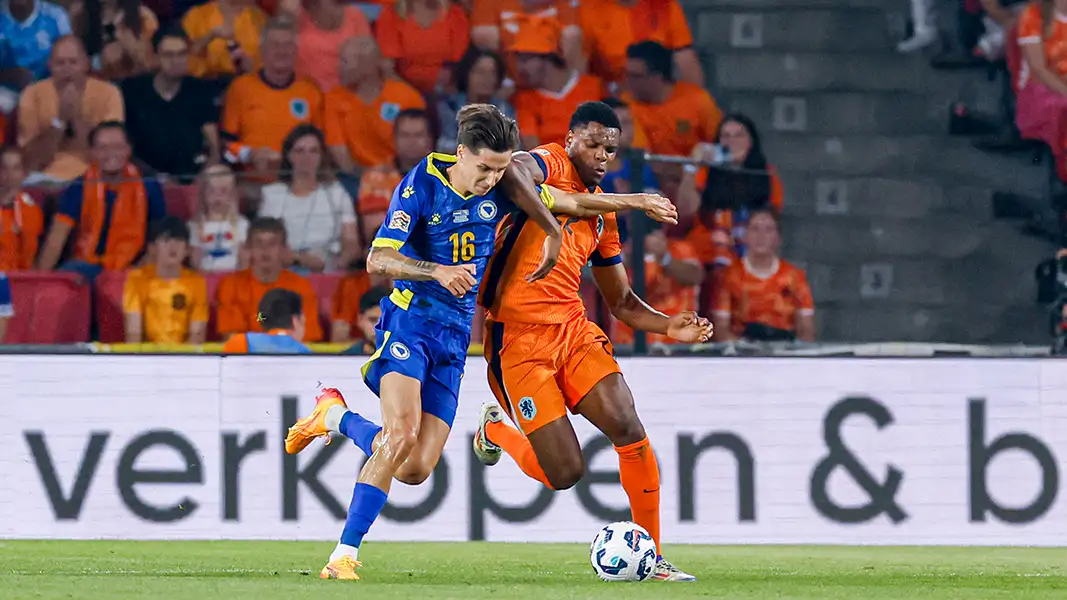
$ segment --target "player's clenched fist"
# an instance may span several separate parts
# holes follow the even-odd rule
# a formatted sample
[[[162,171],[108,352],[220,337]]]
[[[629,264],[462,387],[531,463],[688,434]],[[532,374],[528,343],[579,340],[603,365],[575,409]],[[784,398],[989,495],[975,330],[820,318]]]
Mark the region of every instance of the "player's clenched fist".
[[[667,335],[675,340],[686,343],[697,343],[709,341],[713,334],[713,324],[707,319],[702,317],[691,311],[685,311],[669,318],[667,331]]]
[[[478,283],[475,277],[476,267],[474,264],[463,264],[461,265],[439,265],[434,269],[433,278],[456,297],[462,297],[474,287]]]
[[[658,222],[673,224],[677,224],[678,220],[678,214],[677,209],[668,198],[655,194],[642,194],[643,200],[641,204],[641,208],[649,217]]]

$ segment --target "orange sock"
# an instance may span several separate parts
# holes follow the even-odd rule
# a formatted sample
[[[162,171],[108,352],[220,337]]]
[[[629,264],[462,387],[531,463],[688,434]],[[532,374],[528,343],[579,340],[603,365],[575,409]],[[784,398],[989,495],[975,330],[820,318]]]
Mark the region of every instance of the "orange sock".
[[[619,456],[621,483],[629,499],[633,521],[647,530],[655,542],[658,552],[662,555],[660,544],[660,481],[657,461],[647,438],[640,441],[623,447],[614,447]]]
[[[513,458],[523,472],[530,477],[539,481],[551,490],[552,488],[542,468],[539,463],[530,443],[520,431],[501,422],[491,422],[486,424],[486,433],[491,442],[499,446],[509,455]]]

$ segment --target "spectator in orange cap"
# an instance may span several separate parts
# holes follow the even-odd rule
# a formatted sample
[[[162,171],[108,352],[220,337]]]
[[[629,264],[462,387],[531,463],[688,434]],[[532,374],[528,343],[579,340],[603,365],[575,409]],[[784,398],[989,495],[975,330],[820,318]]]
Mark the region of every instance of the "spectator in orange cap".
[[[197,77],[211,78],[252,72],[256,67],[260,54],[261,32],[269,17],[251,0],[216,0],[192,8],[183,16],[182,25],[192,42],[190,50],[190,74]]]
[[[547,19],[557,31],[561,53],[566,64],[570,67],[584,72],[586,64],[582,42],[582,35],[576,7],[578,3],[570,0],[474,0],[471,21],[472,29],[471,34],[473,43],[481,48],[498,52],[505,56],[514,51],[513,43],[530,23]],[[514,63],[510,67],[514,75]]]
[[[289,15],[298,23],[299,33],[296,73],[312,80],[326,93],[340,84],[339,70],[339,50],[345,40],[355,37],[372,35],[370,26],[364,13],[359,7],[336,0],[283,0],[279,6],[279,11]]]
[[[386,71],[398,75],[425,95],[445,90],[450,82],[450,66],[459,61],[470,44],[470,23],[462,7],[448,0],[399,0],[384,7],[377,23],[377,39],[384,57]]]
[[[516,61],[516,79],[522,89],[513,96],[523,146],[528,150],[542,144],[565,142],[571,116],[580,104],[601,99],[606,91],[601,80],[567,66],[559,54],[559,39],[552,24],[545,19],[529,20],[516,35],[511,47]]]

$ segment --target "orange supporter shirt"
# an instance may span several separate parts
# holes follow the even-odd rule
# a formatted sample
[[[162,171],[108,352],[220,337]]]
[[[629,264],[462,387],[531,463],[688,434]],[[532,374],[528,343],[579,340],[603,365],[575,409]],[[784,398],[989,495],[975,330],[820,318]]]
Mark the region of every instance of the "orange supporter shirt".
[[[177,279],[163,279],[158,276],[154,264],[143,268],[131,271],[127,277],[123,291],[123,309],[126,314],[136,314],[141,316],[144,341],[153,343],[182,344],[188,342],[191,323],[207,323],[209,316],[206,278],[198,272],[183,268]]]
[[[585,317],[585,308],[580,295],[581,273],[584,266],[591,261],[594,266],[608,266],[620,263],[622,252],[615,213],[583,219],[559,215],[564,233],[564,239],[558,263],[546,278],[532,284],[525,282],[525,276],[534,271],[540,263],[545,233],[526,218],[525,212],[506,217],[498,230],[496,250],[487,269],[487,274],[482,284],[482,305],[488,309],[490,318],[499,322],[557,324]],[[583,192],[587,191],[567,153],[558,143],[539,146],[531,153],[545,173],[545,184],[570,192]],[[598,186],[593,193],[601,192]]]
[[[40,238],[44,229],[44,216],[41,208],[28,193],[19,193],[10,207],[0,207],[0,272],[9,271],[26,270],[32,268],[39,246]]]
[[[369,103],[365,102],[353,91],[343,86],[335,88],[325,95],[325,130],[327,145],[333,147],[344,146],[358,166],[371,167],[391,161],[395,154],[393,125],[397,115],[404,109],[426,109],[426,102],[417,90],[403,81],[389,79],[384,82],[383,90],[376,99]]]
[[[287,87],[277,87],[265,81],[259,73],[242,75],[233,81],[225,95],[223,115],[220,130],[227,136],[247,148],[269,148],[280,152],[285,138],[293,128],[302,123],[310,123],[323,128],[323,95],[314,83],[307,79],[295,78]]]
[[[343,16],[340,26],[335,29],[320,29],[311,18],[308,12],[302,8],[298,19],[299,38],[296,67],[296,73],[315,82],[323,92],[328,91],[340,84],[339,71],[340,48],[344,41],[351,38],[371,35],[370,26],[362,10],[358,7],[349,5],[344,8]]]
[[[522,135],[536,137],[539,144],[557,143],[564,144],[571,116],[581,103],[599,100],[607,95],[603,83],[599,78],[575,72],[561,91],[557,93],[544,90],[525,90],[517,92],[513,98],[519,129]]]
[[[311,284],[307,279],[287,270],[283,270],[277,280],[272,284],[265,284],[256,279],[250,268],[227,275],[220,283],[217,293],[218,306],[217,329],[220,334],[225,335],[240,333],[264,331],[257,318],[259,302],[267,291],[278,288],[287,289],[301,295],[306,322],[305,342],[316,342],[323,339],[323,333],[319,319],[317,299]]]
[[[498,27],[500,32],[500,50],[503,55],[509,53],[513,42],[518,36],[521,29],[534,21],[548,20],[558,24],[559,30],[579,24],[577,2],[570,0],[558,0],[546,2],[539,2],[542,6],[531,11],[526,9],[524,0],[474,0],[471,17],[471,27]]]
[[[227,47],[228,40],[215,38],[207,46],[205,52],[199,55],[190,55],[189,62],[190,74],[197,77],[211,78],[237,72]],[[233,24],[234,40],[239,44],[243,52],[259,64],[259,49],[261,32],[267,21],[267,14],[256,6],[247,6],[235,19]],[[224,25],[224,18],[217,2],[211,2],[191,8],[182,19],[182,26],[193,43],[208,36],[210,31]]]
[[[403,174],[398,171],[394,163],[390,163],[365,171],[361,178],[357,199],[357,210],[361,215],[386,212],[395,190],[403,179]]]
[[[814,314],[814,304],[806,276],[802,270],[783,260],[779,260],[769,273],[754,273],[746,259],[732,264],[726,271],[722,287],[718,290],[714,304],[714,313],[721,317],[729,317],[731,332],[735,337],[741,337],[747,323],[758,323],[786,331],[795,331],[797,315]]]
[[[645,264],[645,272],[646,290],[644,298],[650,306],[668,315],[673,315],[686,311],[697,310],[697,286],[682,286],[666,272],[666,268],[659,262],[646,255]],[[695,247],[685,241],[679,240],[668,240],[668,248],[672,261],[700,263]],[[625,344],[633,343],[634,334],[632,329],[620,321],[616,321],[613,339],[616,343]],[[670,344],[676,342],[666,335],[648,333],[646,338],[649,343],[659,343]]]
[[[383,56],[395,60],[398,75],[426,95],[435,91],[441,70],[450,63],[458,62],[470,44],[470,24],[466,14],[459,5],[444,2],[441,16],[427,27],[422,26],[409,16],[403,19],[392,4],[385,6],[377,22],[377,40]]]
[[[1062,77],[1067,76],[1067,16],[1056,14],[1052,26],[1051,33],[1046,36],[1039,3],[1033,1],[1021,14],[1018,25],[1018,44],[1022,46],[1036,44],[1043,44],[1043,49],[1048,66]],[[1029,66],[1024,59],[1022,64],[1019,87],[1023,87],[1029,79],[1030,73]]]
[[[685,239],[696,249],[701,262],[707,265],[713,264],[726,265],[732,264],[737,259],[737,248],[742,242],[745,224],[738,222],[732,210],[716,210],[705,219],[696,219]],[[775,171],[774,167],[768,166],[770,173],[770,207],[780,215],[784,202],[784,189],[781,179]],[[698,172],[696,179],[697,190],[703,192],[707,182],[708,171],[705,169]]]
[[[369,274],[365,271],[347,274],[339,284],[335,293],[332,304],[332,321],[342,321],[353,325],[358,318],[361,297],[372,288]]]
[[[695,85],[684,82],[676,82],[667,100],[660,104],[644,104],[631,97],[626,99],[630,105],[635,119],[640,123],[648,138],[649,149],[652,153],[680,156],[689,156],[696,143],[714,140],[722,115],[721,110],[707,91]]]
[[[635,5],[628,7],[615,0],[582,0],[580,7],[580,21],[584,36],[583,41],[590,60],[591,71],[612,83],[624,80],[627,49],[630,45],[645,41],[654,41],[674,51],[693,46],[692,34],[681,7],[677,0],[638,0]]]

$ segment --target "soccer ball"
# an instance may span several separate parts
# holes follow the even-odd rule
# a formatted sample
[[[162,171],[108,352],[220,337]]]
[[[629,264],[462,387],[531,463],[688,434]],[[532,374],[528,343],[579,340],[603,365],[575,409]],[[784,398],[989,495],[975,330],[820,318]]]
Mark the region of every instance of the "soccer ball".
[[[603,581],[630,581],[637,582],[647,580],[654,570],[657,560],[657,548],[651,536],[645,529],[633,522],[617,522],[608,525],[601,530],[594,539],[590,548],[590,560],[594,571]]]

